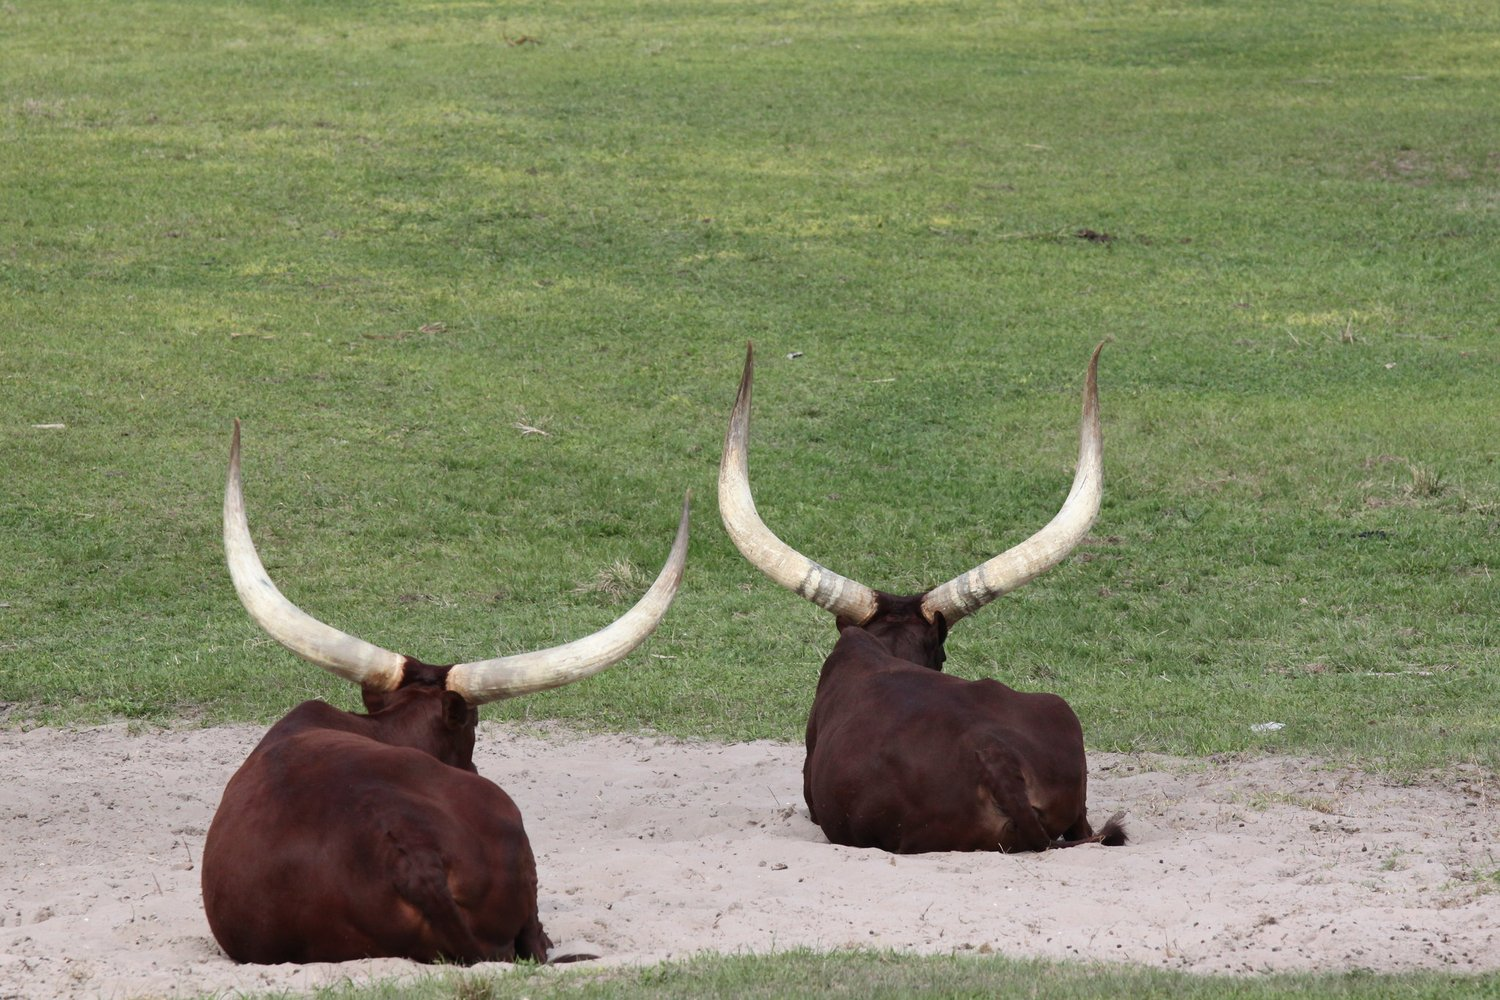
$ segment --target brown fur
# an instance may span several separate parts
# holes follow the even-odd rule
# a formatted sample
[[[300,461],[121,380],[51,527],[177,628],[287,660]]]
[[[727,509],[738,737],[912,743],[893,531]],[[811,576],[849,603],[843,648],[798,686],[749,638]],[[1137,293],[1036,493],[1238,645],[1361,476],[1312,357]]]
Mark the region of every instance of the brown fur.
[[[344,712],[318,700],[302,703],[271,728],[228,784],[208,833],[202,861],[202,890],[209,926],[226,953],[236,961],[259,963],[339,961],[369,957],[404,957],[422,961],[546,960],[550,943],[538,919],[536,866],[517,806],[500,787],[476,773],[472,761],[477,711],[459,696],[432,684],[426,675],[441,677],[442,669],[414,663],[406,684],[393,693],[365,692],[366,715]]]
[[[840,636],[822,669],[807,728],[804,794],[811,816],[832,843],[904,853],[986,850],[1037,851],[1086,843],[1123,844],[1126,836],[1117,815],[1097,835],[1086,819],[1086,762],[1081,727],[1067,702],[1053,694],[1019,692],[993,679],[969,681],[942,673],[946,622],[928,622],[920,612],[920,598],[880,594],[877,614],[861,626],[839,621]]]

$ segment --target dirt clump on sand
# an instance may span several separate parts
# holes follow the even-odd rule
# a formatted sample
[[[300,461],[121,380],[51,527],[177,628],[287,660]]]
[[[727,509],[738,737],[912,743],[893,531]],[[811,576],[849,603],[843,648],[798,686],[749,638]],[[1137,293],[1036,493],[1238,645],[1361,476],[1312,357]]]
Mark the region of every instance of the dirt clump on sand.
[[[517,800],[538,859],[542,920],[560,953],[593,952],[601,965],[652,963],[700,953],[859,948],[1117,961],[1202,972],[1441,969],[1463,973],[1500,969],[1500,794],[1493,775],[1457,771],[1440,784],[1397,785],[1370,774],[1284,758],[1203,762],[1149,755],[1091,754],[1090,813],[1097,822],[1123,809],[1133,843],[1123,849],[1092,846],[1034,855],[946,854],[903,856],[832,846],[808,819],[801,794],[802,747],[770,742],[724,745],[656,737],[526,732],[487,722],[481,726],[475,764]],[[0,731],[0,997],[165,996],[268,989],[292,990],[427,971],[399,959],[305,966],[237,966],[219,952],[202,914],[198,865],[204,836],[225,783],[264,731],[237,726],[135,734],[120,725],[88,729]]]

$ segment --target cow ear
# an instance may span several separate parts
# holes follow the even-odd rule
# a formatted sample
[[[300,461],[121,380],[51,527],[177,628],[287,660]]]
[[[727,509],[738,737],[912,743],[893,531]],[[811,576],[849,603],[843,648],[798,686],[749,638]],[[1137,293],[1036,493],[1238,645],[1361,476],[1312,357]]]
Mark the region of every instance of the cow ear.
[[[457,729],[465,726],[469,723],[472,709],[467,700],[455,692],[445,690],[442,695],[443,701],[443,716],[445,725],[451,729]]]
[[[939,611],[934,614],[933,624],[936,626],[938,634],[938,640],[940,644],[945,642],[948,634],[948,624],[944,615]]]

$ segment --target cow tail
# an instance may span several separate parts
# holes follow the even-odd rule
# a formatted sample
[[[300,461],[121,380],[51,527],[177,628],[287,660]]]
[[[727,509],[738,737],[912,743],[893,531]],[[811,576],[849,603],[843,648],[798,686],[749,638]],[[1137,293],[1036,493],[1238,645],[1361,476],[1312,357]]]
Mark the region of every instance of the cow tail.
[[[1117,812],[1097,831],[1092,831],[1085,818],[1081,825],[1085,835],[1076,839],[1055,839],[1048,834],[1029,799],[1019,763],[1012,752],[1000,746],[990,746],[976,751],[987,779],[986,785],[999,811],[1009,823],[998,849],[1004,851],[1038,851],[1096,844],[1107,846],[1123,846],[1128,840],[1123,823],[1123,812]]]
[[[415,845],[409,847],[390,836],[395,862],[392,868],[392,880],[397,893],[420,914],[438,945],[441,957],[461,960],[484,954],[485,950],[475,936],[450,889],[447,870],[440,855],[436,851]],[[510,960],[514,955],[499,954],[487,957],[491,959]],[[545,951],[537,960],[545,961]]]
[[[1081,838],[1070,840],[1059,840],[1052,843],[1051,848],[1064,848],[1090,844],[1100,844],[1104,846],[1123,846],[1129,841],[1123,823],[1124,812],[1115,812],[1099,830]]]
[[[1003,852],[1042,851],[1052,845],[1052,838],[1048,835],[1026,793],[1025,781],[1020,766],[1013,752],[1001,746],[992,745],[975,750],[983,771],[986,786],[1002,818],[1002,826],[998,849]]]
[[[533,914],[522,929],[516,940],[516,959],[529,960],[544,964],[556,964],[598,958],[593,955],[576,955],[568,954],[549,958],[549,953],[553,943],[542,927],[539,916]]]

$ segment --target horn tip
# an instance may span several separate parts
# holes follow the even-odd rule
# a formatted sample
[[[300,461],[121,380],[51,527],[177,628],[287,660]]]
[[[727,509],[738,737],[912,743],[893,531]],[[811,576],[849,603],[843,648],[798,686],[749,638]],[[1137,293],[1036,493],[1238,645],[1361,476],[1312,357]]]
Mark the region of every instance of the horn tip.
[[[747,344],[746,357],[742,375],[730,421],[731,433],[740,421],[748,421],[749,398],[752,390],[753,378],[753,345]]]
[[[1110,336],[1102,340],[1095,348],[1091,356],[1086,375],[1085,390],[1085,404],[1091,408],[1097,406],[1097,368],[1100,355],[1106,344],[1113,342],[1114,337]]]
[[[239,461],[241,445],[241,428],[240,421],[237,417],[233,419],[230,455],[230,465],[231,473],[237,472],[239,465]]]

